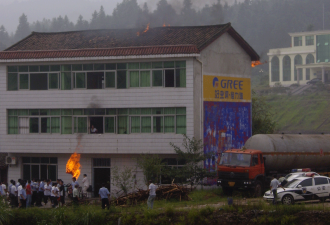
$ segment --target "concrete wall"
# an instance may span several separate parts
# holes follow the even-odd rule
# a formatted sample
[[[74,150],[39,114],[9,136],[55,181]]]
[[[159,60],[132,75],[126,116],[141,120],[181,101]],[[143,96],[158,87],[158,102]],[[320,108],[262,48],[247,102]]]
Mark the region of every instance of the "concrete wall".
[[[117,89],[79,90],[71,90],[21,91],[7,91],[6,65],[0,65],[0,93],[1,97],[0,114],[0,152],[23,153],[73,153],[77,146],[79,138],[77,134],[68,135],[54,134],[29,134],[7,135],[7,109],[42,109],[87,108],[95,104],[100,108],[135,108],[148,107],[152,108],[159,107],[186,107],[186,125],[187,135],[192,137],[194,134],[194,115],[193,88],[194,84],[193,65],[193,59],[175,59],[176,60],[186,60],[186,88],[164,88],[160,87]],[[114,153],[119,154],[134,154],[149,153],[164,154],[173,153],[173,150],[168,143],[173,142],[179,145],[182,141],[182,134],[153,134],[129,134],[127,135],[119,134],[79,135],[81,138],[81,146],[80,153],[88,154],[92,152],[99,154],[105,153],[108,154]],[[174,59],[164,59],[160,61],[174,60]],[[157,60],[149,59],[148,62]]]

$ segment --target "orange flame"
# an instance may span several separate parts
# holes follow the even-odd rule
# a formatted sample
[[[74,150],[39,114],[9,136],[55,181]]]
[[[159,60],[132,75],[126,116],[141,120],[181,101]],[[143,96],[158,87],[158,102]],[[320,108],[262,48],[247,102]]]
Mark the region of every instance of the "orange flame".
[[[80,156],[82,155],[75,153],[72,154],[66,165],[66,173],[70,174],[77,179],[79,178],[80,174],[80,165],[81,167],[79,160],[80,162]]]
[[[267,63],[267,61],[263,62],[257,61],[252,61],[251,64],[252,67],[254,67]]]
[[[167,27],[168,26],[169,28],[170,24],[168,24],[167,26],[165,22],[164,21],[163,27]]]
[[[140,36],[140,32],[137,32],[137,36]]]
[[[145,33],[149,30],[150,24],[151,23],[148,23],[146,28],[143,32]]]

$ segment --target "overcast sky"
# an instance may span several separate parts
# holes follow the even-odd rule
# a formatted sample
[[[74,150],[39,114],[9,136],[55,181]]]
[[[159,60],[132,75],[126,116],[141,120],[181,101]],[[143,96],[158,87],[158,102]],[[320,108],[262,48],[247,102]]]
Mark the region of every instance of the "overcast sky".
[[[26,14],[30,23],[44,18],[49,19],[62,15],[63,16],[67,15],[72,22],[76,22],[80,13],[86,20],[90,20],[92,14],[95,10],[99,11],[101,5],[103,4],[106,14],[112,14],[113,10],[116,6],[116,4],[122,2],[122,0],[51,0],[0,0],[0,25],[4,25],[8,32],[15,32],[18,24],[18,18],[24,13]],[[218,1],[216,0],[192,0],[194,7],[199,8],[207,4],[211,4]],[[147,1],[150,10],[153,10],[156,6],[158,0],[137,0],[140,5]],[[183,0],[167,0],[174,6],[179,8],[182,4]],[[236,0],[226,0],[230,4]],[[220,1],[225,2],[225,0]]]

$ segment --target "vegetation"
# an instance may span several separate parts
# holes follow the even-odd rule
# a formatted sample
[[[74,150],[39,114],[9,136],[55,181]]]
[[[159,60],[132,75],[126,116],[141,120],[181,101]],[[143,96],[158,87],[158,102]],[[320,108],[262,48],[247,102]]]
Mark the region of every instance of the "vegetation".
[[[231,22],[233,26],[242,36],[261,56],[263,61],[268,60],[267,53],[270,48],[290,47],[291,41],[288,35],[289,32],[297,32],[311,30],[323,30],[322,8],[324,3],[325,9],[325,29],[330,29],[330,1],[318,0],[246,0],[241,3],[236,3],[232,5],[222,4],[220,0],[211,5],[206,4],[202,1],[198,1],[198,9],[194,8],[191,0],[181,0],[179,4],[183,6],[181,9],[168,3],[175,2],[168,0],[159,0],[155,10],[151,11],[146,3],[140,7],[137,0],[123,0],[111,13],[107,12],[108,9],[102,7],[93,12],[90,22],[81,16],[75,21],[70,21],[66,15],[60,15],[55,18],[45,18],[41,21],[37,21],[29,22],[27,17],[24,13],[19,19],[19,24],[14,34],[8,34],[5,28],[0,26],[0,49],[7,47],[24,37],[30,34],[31,31],[42,32],[54,32],[74,30],[121,28],[139,28],[144,29],[149,22],[151,27],[158,27],[164,24],[175,26],[208,25]],[[268,71],[268,63],[256,68],[254,73],[257,74],[261,67],[264,71]]]
[[[137,161],[138,167],[140,167],[142,169],[144,177],[144,181],[147,186],[150,179],[151,180],[156,183],[160,182],[159,181],[160,176],[163,175],[164,171],[162,165],[163,167],[161,160],[158,155],[145,154],[141,154]]]
[[[252,99],[252,133],[253,135],[258,134],[273,134],[276,128],[276,123],[274,119],[274,113],[272,109],[268,103],[266,102],[265,97],[259,96],[258,97],[255,93]]]
[[[170,144],[174,149],[175,152],[178,156],[184,163],[184,164],[181,170],[177,170],[177,175],[174,177],[180,177],[185,180],[190,179],[192,187],[196,182],[200,182],[206,177],[211,177],[215,175],[210,173],[204,168],[203,162],[211,156],[205,154],[203,148],[204,146],[202,140],[199,140],[193,137],[191,139],[185,135],[182,143],[183,149],[171,143]]]
[[[291,133],[323,133],[328,133],[330,129],[330,122],[329,118],[330,106],[330,95],[328,92],[320,91],[321,92],[309,93],[311,94],[293,96],[281,95],[270,95],[264,97],[265,101],[271,106],[272,111],[274,115],[274,119],[277,124],[277,128],[278,132]]]
[[[119,170],[117,166],[116,166],[112,168],[112,174],[111,176],[112,184],[116,187],[120,189],[120,191],[123,191],[126,196],[130,190],[131,191],[133,188],[135,184],[136,174],[133,172],[135,171],[134,168],[131,168],[124,166],[122,170]]]
[[[9,209],[2,202],[1,209],[0,224],[52,225],[99,224],[118,224],[119,220],[121,225],[132,224],[206,224],[291,224],[327,224],[330,213],[330,208],[323,204],[317,203],[295,204],[297,205],[287,206],[279,204],[275,206],[271,205],[260,199],[248,201],[236,198],[234,198],[234,204],[230,206],[227,203],[227,199],[222,196],[221,189],[217,189],[206,191],[195,191],[191,193],[192,201],[174,201],[168,202],[156,200],[154,210],[148,210],[145,204],[129,207],[110,207],[110,210],[102,210],[100,205],[82,205],[76,208],[70,207],[62,207],[55,209],[29,208],[30,209]]]

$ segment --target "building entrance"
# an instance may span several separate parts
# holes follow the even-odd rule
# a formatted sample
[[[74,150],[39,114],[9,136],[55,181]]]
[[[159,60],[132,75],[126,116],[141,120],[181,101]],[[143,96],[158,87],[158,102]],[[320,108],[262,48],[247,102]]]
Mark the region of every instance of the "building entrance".
[[[110,192],[110,181],[111,183],[110,176],[110,158],[94,158],[93,161],[93,185],[94,197],[98,197],[99,195],[99,190],[102,186],[102,182],[106,184],[106,189],[107,187]]]

